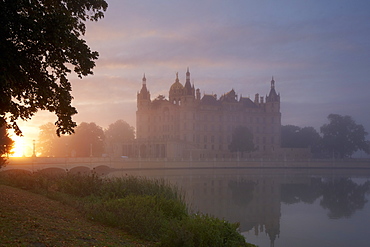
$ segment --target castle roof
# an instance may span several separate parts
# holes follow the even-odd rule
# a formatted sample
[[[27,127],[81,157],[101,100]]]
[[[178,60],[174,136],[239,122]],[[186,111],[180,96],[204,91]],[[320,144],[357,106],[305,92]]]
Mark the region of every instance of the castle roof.
[[[205,94],[202,98],[201,100],[201,104],[208,105],[218,106],[220,105],[220,101],[218,101],[216,96],[214,95],[209,95]]]
[[[257,106],[250,98],[242,97],[241,96],[240,102],[242,102],[243,106],[250,108],[256,108]]]
[[[237,96],[233,88],[232,90],[226,93],[220,97],[221,102],[222,101],[231,102],[237,102]]]

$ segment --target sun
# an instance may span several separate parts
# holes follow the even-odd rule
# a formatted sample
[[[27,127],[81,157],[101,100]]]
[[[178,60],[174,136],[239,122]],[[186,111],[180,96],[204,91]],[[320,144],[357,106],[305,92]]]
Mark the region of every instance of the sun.
[[[26,155],[26,153],[27,147],[26,142],[24,137],[21,137],[16,135],[12,135],[11,137],[14,142],[13,148],[11,152],[12,152],[11,156],[14,157],[22,157]]]

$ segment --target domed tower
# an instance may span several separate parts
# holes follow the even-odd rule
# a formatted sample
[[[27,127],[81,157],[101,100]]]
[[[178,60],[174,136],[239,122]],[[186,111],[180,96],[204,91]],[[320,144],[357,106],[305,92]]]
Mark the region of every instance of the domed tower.
[[[178,73],[176,73],[176,78],[175,82],[171,85],[169,93],[169,101],[174,104],[179,105],[181,104],[181,98],[183,95],[184,91],[184,87],[179,81],[178,77]]]

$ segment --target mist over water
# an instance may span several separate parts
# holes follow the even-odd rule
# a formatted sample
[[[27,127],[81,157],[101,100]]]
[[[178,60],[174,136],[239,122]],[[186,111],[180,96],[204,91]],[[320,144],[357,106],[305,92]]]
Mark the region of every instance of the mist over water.
[[[261,247],[276,246],[286,247],[301,246],[366,246],[370,241],[370,237],[368,233],[368,223],[370,219],[370,207],[368,201],[370,197],[370,170],[366,169],[268,169],[160,169],[156,170],[126,170],[116,171],[108,174],[109,177],[133,175],[154,178],[163,178],[176,185],[186,194],[186,200],[194,211],[210,214],[234,222],[240,222],[240,230],[249,242],[256,244]]]

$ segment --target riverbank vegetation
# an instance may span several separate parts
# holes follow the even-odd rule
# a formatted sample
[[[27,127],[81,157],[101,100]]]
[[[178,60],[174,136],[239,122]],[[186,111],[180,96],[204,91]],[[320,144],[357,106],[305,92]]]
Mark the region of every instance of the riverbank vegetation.
[[[109,179],[100,177],[93,173],[88,175],[51,173],[46,174],[9,170],[0,173],[0,183],[5,184],[39,193],[72,206],[76,208],[89,219],[103,224],[121,229],[141,239],[151,241],[157,246],[255,246],[245,242],[244,238],[238,231],[238,223],[232,223],[207,215],[192,212],[186,203],[182,192],[164,180],[151,180],[146,178],[129,176]]]

